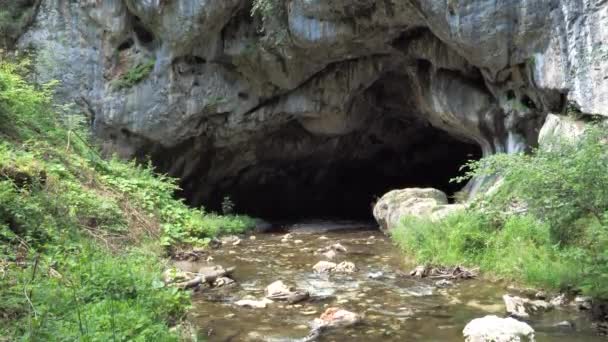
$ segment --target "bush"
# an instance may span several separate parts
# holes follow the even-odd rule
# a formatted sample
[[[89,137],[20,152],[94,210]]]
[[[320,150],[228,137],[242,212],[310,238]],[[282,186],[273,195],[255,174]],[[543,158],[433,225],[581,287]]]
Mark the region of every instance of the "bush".
[[[453,214],[439,222],[418,218],[406,218],[391,235],[401,248],[422,262],[434,264],[479,266],[484,270],[494,274],[538,286],[556,289],[580,289],[591,295],[608,298],[608,175],[608,150],[606,146],[608,135],[599,127],[591,127],[579,141],[556,141],[550,149],[535,150],[531,155],[495,155],[469,164],[468,177],[498,176],[504,181],[496,192],[479,199],[466,211]],[[514,203],[526,210],[513,210]]]
[[[129,69],[116,80],[111,85],[116,89],[121,89],[130,88],[139,83],[148,77],[153,70],[155,64],[155,60],[149,60],[138,64],[134,67]]]
[[[68,106],[55,106],[51,100],[53,83],[39,87],[28,84],[21,75],[27,68],[27,62],[17,65],[0,63],[0,335],[16,340],[72,340],[105,341],[109,340],[162,341],[177,341],[177,334],[169,328],[180,322],[190,301],[186,293],[164,287],[161,279],[164,249],[153,247],[163,244],[167,247],[180,244],[203,244],[210,238],[219,234],[241,232],[253,226],[253,219],[243,216],[222,216],[191,208],[173,197],[178,188],[176,180],[155,173],[151,166],[113,159],[102,159],[90,142],[84,122]]]
[[[608,134],[598,127],[592,127],[577,142],[556,141],[550,149],[540,149],[529,155],[520,154],[512,155],[495,155],[470,164],[471,171],[468,175],[475,176],[497,174],[504,179],[504,183],[492,200],[494,204],[503,206],[515,200],[525,203],[530,213],[548,222],[551,227],[552,238],[555,243],[567,243],[576,240],[582,232],[576,229],[575,222],[581,218],[592,217],[601,220],[608,207],[608,171],[608,150],[605,143],[608,138]]]
[[[0,281],[1,294],[0,311],[13,313],[16,317],[28,315],[28,319],[14,325],[10,334],[32,340],[89,340],[96,341],[119,340],[144,340],[173,341],[178,339],[169,331],[168,322],[180,320],[189,302],[187,293],[162,287],[162,282],[157,278],[162,269],[155,255],[146,255],[138,251],[131,251],[112,255],[82,240],[82,245],[65,248],[64,253],[55,253],[41,257],[39,261],[26,269],[10,267]]]

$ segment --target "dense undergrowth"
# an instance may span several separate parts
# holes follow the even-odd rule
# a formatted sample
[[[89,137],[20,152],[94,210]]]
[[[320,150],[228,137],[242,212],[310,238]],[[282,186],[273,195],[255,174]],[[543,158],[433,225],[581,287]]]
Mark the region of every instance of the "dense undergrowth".
[[[582,291],[593,296],[608,298],[608,145],[608,133],[603,128],[591,126],[579,141],[554,141],[549,148],[538,149],[529,155],[496,155],[469,164],[468,177],[496,175],[502,177],[502,185],[493,193],[477,200],[465,211],[454,214],[438,222],[408,216],[393,233],[394,240],[408,253],[414,256],[420,261],[432,264],[480,266],[482,270],[510,279],[549,289]]]
[[[181,320],[189,304],[188,294],[164,287],[160,277],[164,264],[163,254],[182,245],[203,245],[210,238],[221,233],[239,233],[253,226],[253,221],[247,217],[218,215],[192,209],[173,197],[176,186],[175,180],[154,173],[153,168],[115,159],[104,160],[90,143],[82,120],[69,107],[52,105],[52,84],[36,88],[23,80],[25,65],[2,63],[0,67],[0,339],[48,341],[60,340],[107,341],[169,341],[179,339],[178,333],[169,328]]]

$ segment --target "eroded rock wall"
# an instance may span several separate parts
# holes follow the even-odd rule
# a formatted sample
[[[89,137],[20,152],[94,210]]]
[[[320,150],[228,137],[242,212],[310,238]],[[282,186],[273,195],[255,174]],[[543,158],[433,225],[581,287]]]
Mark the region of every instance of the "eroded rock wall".
[[[43,0],[35,21],[19,43],[20,48],[33,48],[37,53],[36,66],[40,80],[58,78],[63,84],[58,96],[75,100],[91,117],[95,132],[103,141],[106,150],[124,156],[151,157],[162,170],[181,178],[188,197],[197,204],[234,187],[281,177],[288,165],[306,170],[312,186],[335,161],[354,162],[391,151],[404,166],[415,161],[415,153],[403,152],[421,144],[432,126],[460,140],[479,145],[484,154],[521,151],[537,143],[538,131],[548,112],[563,113],[572,106],[585,113],[608,115],[608,2],[600,0],[334,0],[256,0],[262,9],[252,14],[252,0],[91,0],[81,1]]]

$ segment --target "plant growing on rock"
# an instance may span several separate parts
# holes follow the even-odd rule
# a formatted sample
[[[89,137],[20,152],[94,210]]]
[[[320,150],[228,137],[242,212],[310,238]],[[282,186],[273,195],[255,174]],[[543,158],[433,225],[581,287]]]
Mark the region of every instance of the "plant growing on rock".
[[[116,80],[112,81],[112,87],[118,90],[122,89],[131,88],[145,79],[150,75],[154,68],[155,60],[151,59],[144,62],[139,63],[134,67],[129,69]]]
[[[266,34],[262,42],[271,48],[275,48],[288,42],[290,36],[287,27],[287,20],[284,0],[254,0],[251,12],[251,16],[261,18],[262,26],[259,31]]]
[[[282,0],[254,0],[253,5],[251,11],[251,15],[254,16],[259,15],[262,19],[264,23],[268,21],[272,17],[277,15],[280,10],[281,12],[281,6],[283,5]]]
[[[479,199],[467,211],[451,215],[439,222],[410,217],[404,220],[401,227],[393,232],[393,238],[407,252],[414,255],[421,261],[431,263],[457,265],[462,263],[481,266],[484,270],[540,286],[560,289],[577,288],[597,297],[608,298],[608,186],[608,150],[606,146],[608,135],[601,127],[591,126],[579,141],[558,141],[549,149],[538,149],[531,154],[495,155],[470,163],[468,177],[481,177],[495,174],[502,178],[502,184],[494,194]],[[525,213],[511,210],[514,202],[524,203]]]

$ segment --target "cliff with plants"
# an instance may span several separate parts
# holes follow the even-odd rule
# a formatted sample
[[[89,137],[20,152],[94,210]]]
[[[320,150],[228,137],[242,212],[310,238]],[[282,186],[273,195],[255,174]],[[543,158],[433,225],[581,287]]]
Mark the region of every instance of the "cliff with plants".
[[[244,232],[257,223],[251,217],[230,215],[234,212],[280,221],[322,217],[374,218],[407,254],[428,265],[477,266],[488,275],[564,293],[593,295],[600,320],[608,317],[602,298],[608,298],[608,191],[605,121],[608,111],[608,4],[605,0],[498,1],[494,0],[107,0],[0,0],[0,324],[0,334],[42,340],[57,336],[67,340],[178,339],[189,332],[183,321],[189,298],[159,281],[165,259],[193,246],[205,246],[218,234]]]
[[[608,49],[606,43],[606,4],[601,1],[576,2],[557,0],[497,2],[493,0],[407,1],[305,1],[301,0],[159,1],[88,1],[70,2],[45,0],[35,4],[36,20],[23,28],[15,47],[35,53],[34,69],[38,80],[61,80],[58,96],[76,103],[89,114],[95,136],[103,141],[104,151],[126,157],[150,158],[158,169],[178,179],[188,202],[218,207],[227,193],[243,208],[264,214],[272,209],[258,206],[277,196],[283,197],[280,210],[289,211],[295,204],[290,198],[296,197],[314,212],[351,197],[368,198],[392,188],[378,179],[394,179],[399,184],[440,183],[436,180],[407,179],[401,175],[444,162],[447,146],[457,146],[452,154],[490,155],[497,152],[519,152],[535,146],[539,130],[548,113],[566,114],[570,108],[587,115],[608,113]],[[371,184],[342,198],[332,187],[347,169],[372,169],[381,162],[383,171],[370,171]],[[418,155],[421,144],[429,147],[424,156]],[[354,179],[343,187],[358,188]],[[315,205],[320,197],[330,199],[321,205]],[[280,192],[284,189],[292,189],[288,197]],[[11,12],[16,19],[25,15]]]

